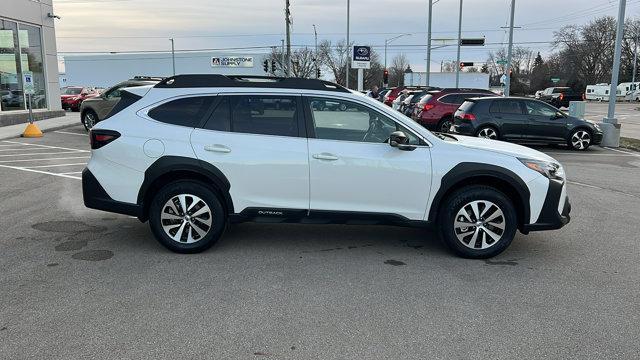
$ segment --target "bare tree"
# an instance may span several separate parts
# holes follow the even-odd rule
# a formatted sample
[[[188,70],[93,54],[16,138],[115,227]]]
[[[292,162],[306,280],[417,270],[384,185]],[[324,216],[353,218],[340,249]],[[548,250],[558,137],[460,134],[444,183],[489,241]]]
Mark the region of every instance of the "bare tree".
[[[300,48],[293,51],[291,58],[291,73],[293,77],[308,78],[315,77],[315,67],[314,58],[315,56],[314,51],[306,47]],[[269,73],[272,75],[284,75],[283,56],[282,52],[278,47],[273,47],[269,59],[271,61],[275,61],[276,65],[276,69],[274,72],[270,65],[269,63]]]
[[[398,54],[392,59],[390,68],[389,69],[389,85],[402,86],[404,85],[404,75],[405,71],[409,66],[409,62],[407,56],[404,54]]]
[[[335,82],[342,85],[346,84],[347,65],[350,61],[350,52],[351,46],[347,46],[345,39],[339,41],[334,45],[331,41],[325,40],[319,44],[319,59],[324,66],[329,69]],[[380,63],[378,53],[372,50],[371,55],[371,68],[364,71],[364,89],[370,89],[375,85],[380,86],[382,82],[383,67]],[[357,70],[352,68],[349,72],[349,80],[350,84],[356,84],[357,80]]]

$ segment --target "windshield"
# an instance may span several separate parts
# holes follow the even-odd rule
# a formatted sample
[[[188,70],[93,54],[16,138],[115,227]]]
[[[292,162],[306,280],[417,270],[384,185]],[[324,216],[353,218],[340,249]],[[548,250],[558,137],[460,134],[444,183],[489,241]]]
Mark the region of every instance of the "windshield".
[[[82,89],[83,88],[66,88],[63,93],[65,95],[77,95],[81,93]]]

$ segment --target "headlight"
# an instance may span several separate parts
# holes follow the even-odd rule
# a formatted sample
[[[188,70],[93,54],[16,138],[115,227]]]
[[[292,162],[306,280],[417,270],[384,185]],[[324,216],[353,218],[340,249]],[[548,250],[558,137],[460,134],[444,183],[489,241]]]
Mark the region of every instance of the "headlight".
[[[533,170],[538,172],[546,177],[550,179],[565,180],[566,176],[565,172],[562,166],[558,164],[552,162],[522,158],[518,159],[527,167]]]
[[[602,131],[600,127],[597,123],[593,123],[594,128],[600,132]]]

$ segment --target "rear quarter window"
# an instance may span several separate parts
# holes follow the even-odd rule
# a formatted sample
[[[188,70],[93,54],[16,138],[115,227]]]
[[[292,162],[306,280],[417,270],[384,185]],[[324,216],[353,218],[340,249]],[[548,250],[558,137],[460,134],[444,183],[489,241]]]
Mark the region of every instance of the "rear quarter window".
[[[467,112],[468,112],[472,109],[475,104],[475,102],[471,101],[466,101],[459,107],[458,111],[459,110],[466,113]]]
[[[179,126],[196,127],[200,123],[212,105],[214,98],[213,96],[198,96],[194,97],[190,97],[173,100],[158,106],[148,112],[148,116],[153,119],[161,122]]]

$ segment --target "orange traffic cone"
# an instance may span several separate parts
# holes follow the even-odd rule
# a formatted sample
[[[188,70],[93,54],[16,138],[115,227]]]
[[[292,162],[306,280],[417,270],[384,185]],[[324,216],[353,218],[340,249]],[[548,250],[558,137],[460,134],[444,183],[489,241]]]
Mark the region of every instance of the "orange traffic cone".
[[[22,135],[22,137],[31,138],[42,137],[43,135],[42,131],[41,131],[35,123],[29,123],[24,131]]]

